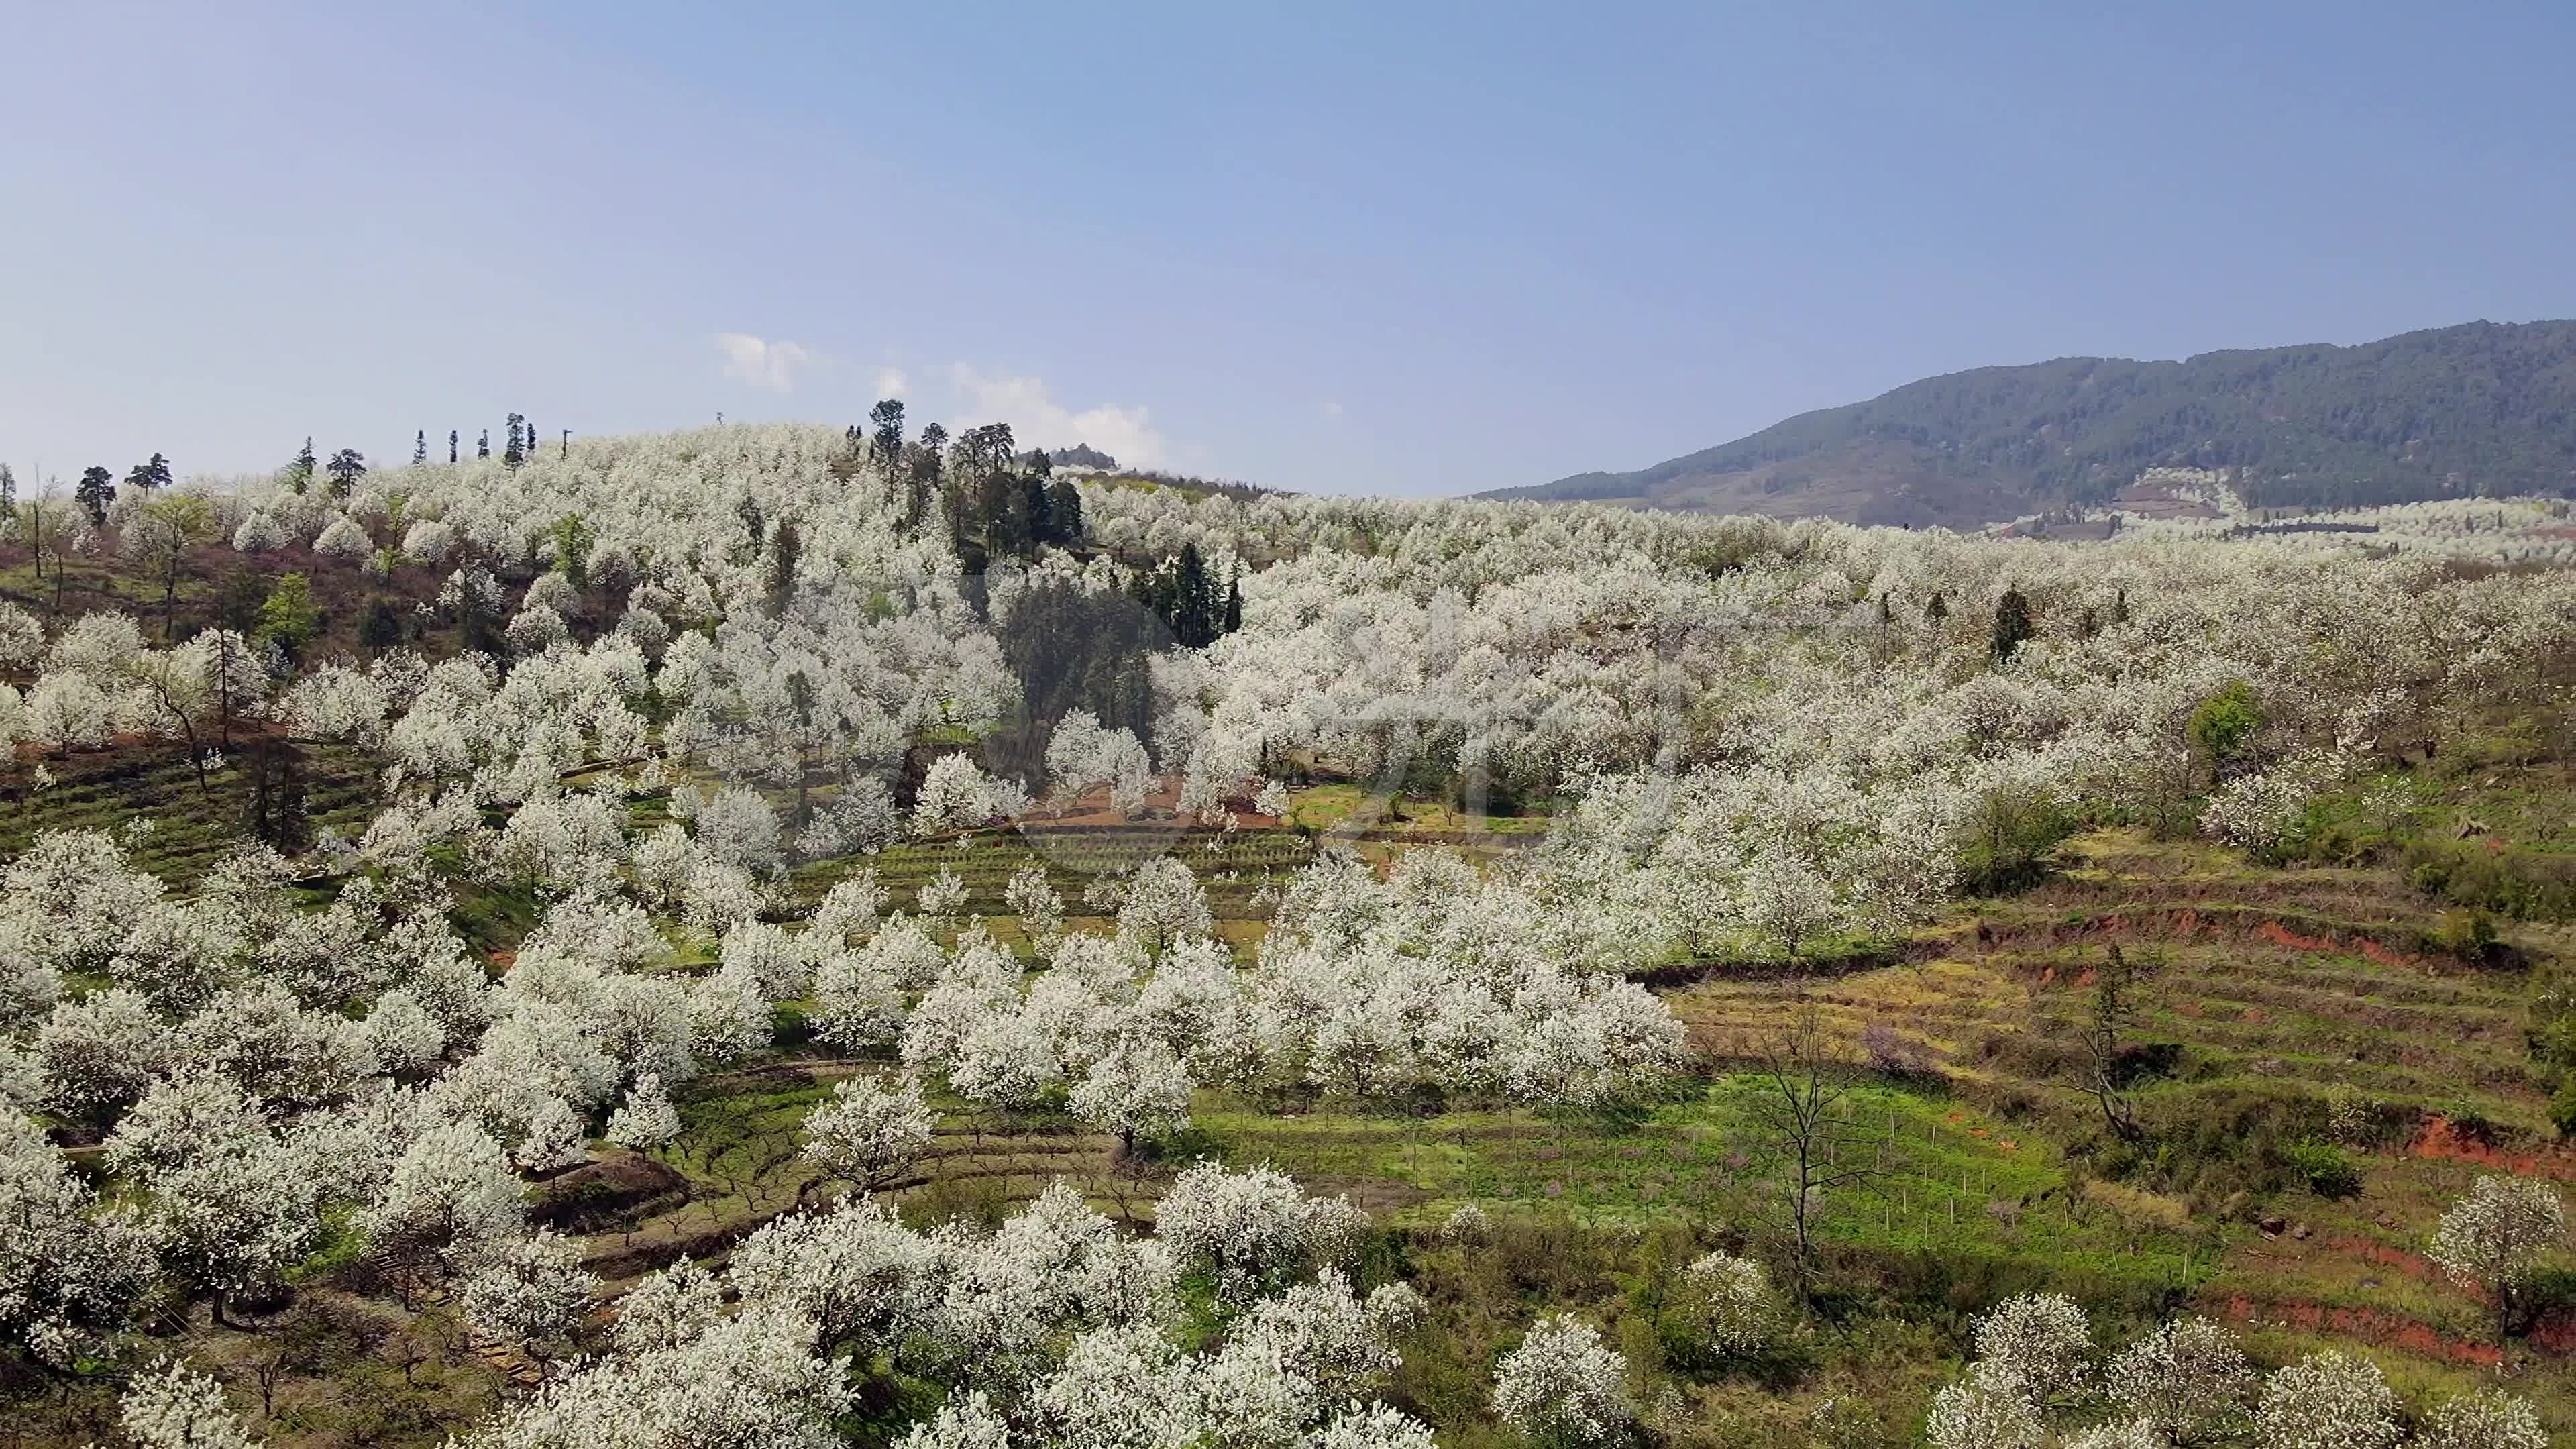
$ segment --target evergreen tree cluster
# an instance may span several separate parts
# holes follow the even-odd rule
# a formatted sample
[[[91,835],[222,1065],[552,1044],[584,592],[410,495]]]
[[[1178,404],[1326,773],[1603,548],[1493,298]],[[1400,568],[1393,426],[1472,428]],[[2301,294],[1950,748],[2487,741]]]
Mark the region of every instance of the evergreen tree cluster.
[[[1221,595],[1214,577],[1194,544],[1185,544],[1178,556],[1162,567],[1138,574],[1131,585],[1132,597],[1161,620],[1176,642],[1186,647],[1203,647],[1242,627],[1242,602],[1238,580],[1229,578]]]
[[[970,429],[953,440],[938,423],[925,426],[914,444],[904,441],[905,409],[900,399],[885,399],[872,407],[867,424],[846,427],[844,435],[854,452],[911,486],[907,523],[919,521],[934,495],[944,499],[956,552],[970,573],[980,572],[998,558],[1034,559],[1043,546],[1074,547],[1085,538],[1080,493],[1071,481],[1051,478],[1052,466],[1043,452],[1024,457],[1016,453],[1011,428],[1001,422]]]

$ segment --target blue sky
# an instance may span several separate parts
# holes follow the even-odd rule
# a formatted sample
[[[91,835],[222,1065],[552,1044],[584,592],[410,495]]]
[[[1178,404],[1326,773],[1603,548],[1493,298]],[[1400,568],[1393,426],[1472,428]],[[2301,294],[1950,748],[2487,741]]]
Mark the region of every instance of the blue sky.
[[[1441,495],[1645,464],[1936,372],[2079,353],[2172,357],[2228,346],[2360,341],[2421,326],[2576,316],[2576,5],[2552,4],[1365,5],[127,6],[0,0],[12,121],[0,129],[0,459],[63,477],[166,450],[182,473],[273,467],[306,437],[398,462],[416,429],[498,429],[506,411],[587,434],[771,416],[850,422],[898,381],[917,419],[1012,421],[1026,444],[1086,441],[1163,465],[1309,490]]]

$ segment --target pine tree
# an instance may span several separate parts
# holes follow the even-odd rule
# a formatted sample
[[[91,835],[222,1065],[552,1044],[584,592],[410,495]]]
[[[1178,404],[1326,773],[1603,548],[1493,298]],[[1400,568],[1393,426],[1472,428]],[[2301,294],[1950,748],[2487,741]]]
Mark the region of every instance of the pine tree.
[[[351,448],[343,448],[334,454],[326,468],[333,478],[331,494],[334,499],[346,500],[354,490],[356,482],[367,470],[363,455]]]
[[[1078,487],[1069,479],[1057,479],[1048,486],[1049,518],[1056,542],[1068,546],[1078,545],[1084,536],[1081,496]]]
[[[514,469],[520,466],[525,456],[523,444],[524,420],[521,414],[511,413],[507,415],[507,427],[503,461],[506,467]]]
[[[450,465],[456,464],[459,460],[459,434],[457,430],[451,429],[449,439]]]
[[[1996,663],[2008,662],[2016,650],[2035,634],[2027,599],[2017,589],[2008,588],[1998,602],[1992,637],[1991,652]]]
[[[281,742],[255,747],[251,754],[251,792],[245,825],[248,834],[285,855],[295,855],[311,847],[312,833],[306,799],[302,753],[294,745]]]
[[[313,476],[318,462],[313,447],[312,438],[308,436],[289,468],[288,479],[291,490],[299,494],[305,491]]]
[[[901,399],[889,399],[878,401],[871,410],[869,417],[873,430],[870,436],[871,455],[880,467],[891,469],[900,457],[903,445],[904,405]]]
[[[490,459],[490,442],[488,429],[484,429],[478,437],[478,460]]]
[[[415,450],[412,460],[413,467],[425,464],[427,457],[427,450],[425,430],[416,431]]]
[[[1185,647],[1204,647],[1216,637],[1219,618],[1212,580],[1195,543],[1185,543],[1174,575],[1171,623],[1176,640]]]
[[[793,596],[798,562],[801,556],[801,536],[792,520],[782,518],[776,526],[771,541],[772,551],[768,584],[768,612],[772,618],[780,616]]]
[[[103,466],[93,465],[85,470],[74,494],[75,502],[88,514],[93,526],[103,526],[109,509],[117,495],[113,474]]]
[[[1243,602],[1238,577],[1230,578],[1222,618],[1222,633],[1231,634],[1240,630],[1243,622]]]

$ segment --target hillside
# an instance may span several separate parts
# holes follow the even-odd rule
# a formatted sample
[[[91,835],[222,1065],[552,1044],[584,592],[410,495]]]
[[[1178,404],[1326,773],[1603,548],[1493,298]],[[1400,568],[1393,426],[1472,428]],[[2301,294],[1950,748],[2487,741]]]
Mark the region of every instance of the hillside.
[[[1924,378],[1865,402],[1798,415],[1747,437],[1628,473],[1594,472],[1479,496],[1501,499],[1608,502],[1699,512],[1831,517],[1863,523],[1973,527],[2064,504],[2107,503],[2143,468],[2163,465],[2235,469],[2247,503],[2260,507],[2352,506],[2471,494],[2576,492],[2576,322],[2472,323],[2347,347],[2316,345],[2206,353],[2180,362],[2080,357]]]
[[[2576,1266],[2561,1190],[2576,1179],[2576,574],[2526,550],[2552,512],[2528,503],[2418,504],[2372,536],[2135,530],[2085,545],[1624,512],[1266,495],[1257,506],[1135,475],[1037,478],[921,446],[861,450],[832,428],[739,426],[567,443],[551,454],[118,496],[95,517],[40,498],[0,547],[0,1194],[0,1446],[164,1448],[158,1415],[232,1449],[1135,1445],[1079,1413],[1160,1414],[1157,1442],[1385,1449],[1783,1449],[2098,1444],[2113,1412],[2178,1412],[2118,1366],[2177,1334],[2209,1366],[2169,1444],[2538,1449],[2576,1430]],[[2456,1267],[2498,1191],[2547,1219],[2509,1292]],[[2072,1394],[2028,1397],[2013,1326],[2047,1322]],[[1983,1404],[2028,1434],[1971,1439],[1955,1421]],[[2007,599],[2032,632],[1999,650]]]

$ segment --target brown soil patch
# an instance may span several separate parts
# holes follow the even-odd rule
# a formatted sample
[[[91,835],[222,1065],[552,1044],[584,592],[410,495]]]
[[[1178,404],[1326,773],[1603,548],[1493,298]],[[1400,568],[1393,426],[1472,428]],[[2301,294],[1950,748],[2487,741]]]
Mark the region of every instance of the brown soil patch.
[[[2430,1117],[2406,1150],[2409,1157],[2467,1162],[2519,1176],[2542,1176],[2564,1181],[2576,1181],[2576,1160],[2562,1149],[2527,1151],[2502,1149],[2452,1125],[2446,1118]]]
[[[2503,1352],[2494,1345],[2471,1342],[2446,1335],[2419,1320],[2369,1309],[2322,1305],[2301,1300],[2259,1300],[2240,1295],[2229,1298],[2221,1310],[2227,1318],[2241,1323],[2257,1319],[2283,1323],[2312,1331],[2336,1333],[2445,1362],[2491,1367],[2502,1364]]]

